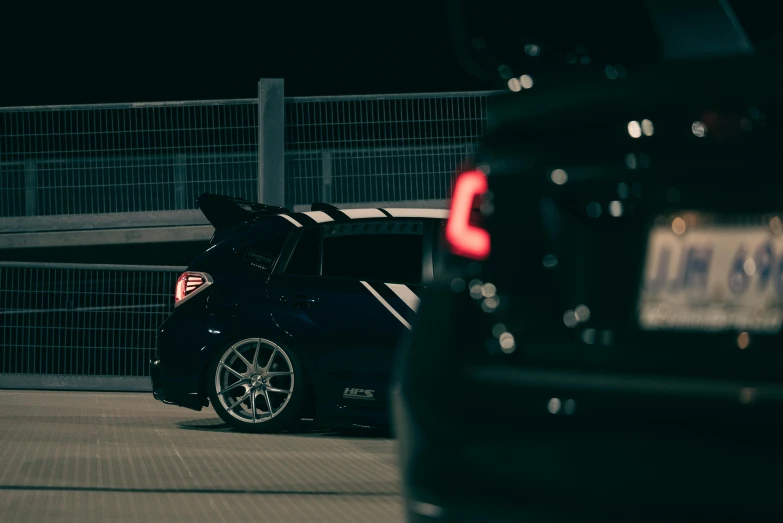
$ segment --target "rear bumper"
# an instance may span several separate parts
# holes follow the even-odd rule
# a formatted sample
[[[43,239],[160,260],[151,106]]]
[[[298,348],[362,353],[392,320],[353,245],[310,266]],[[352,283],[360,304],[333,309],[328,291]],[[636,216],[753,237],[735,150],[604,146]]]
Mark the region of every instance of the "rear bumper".
[[[214,324],[216,320],[211,317],[209,322],[202,316],[176,310],[159,328],[157,334],[157,351],[150,361],[150,374],[154,398],[168,404],[172,404],[196,410],[208,405],[208,400],[200,384],[206,362],[215,346],[224,342],[223,337],[210,334],[211,331],[220,332],[225,330]]]
[[[778,472],[783,466],[783,427],[772,411],[753,416],[717,415],[706,401],[703,409],[693,408],[690,420],[648,412],[648,403],[676,405],[678,398],[639,401],[631,394],[625,395],[626,409],[617,409],[613,416],[589,412],[590,406],[605,399],[593,394],[573,394],[578,407],[568,415],[561,408],[555,415],[547,412],[549,391],[529,391],[540,400],[540,414],[530,411],[518,390],[507,389],[509,395],[516,394],[524,414],[509,412],[492,420],[482,416],[455,419],[437,432],[416,420],[423,414],[400,394],[394,401],[395,421],[409,520],[462,521],[466,513],[481,514],[480,521],[783,521],[783,501],[779,494],[783,484]],[[482,514],[490,506],[496,515]]]
[[[774,383],[766,386],[738,382],[698,383],[685,379],[628,378],[605,372],[597,375],[537,372],[533,369],[479,366],[444,369],[451,353],[480,344],[467,340],[471,324],[452,314],[454,306],[446,299],[427,302],[422,300],[417,326],[401,352],[392,393],[392,404],[408,521],[519,521],[576,522],[599,521],[783,521],[782,481],[778,472],[783,466],[783,418],[778,414],[783,406],[783,390]],[[464,331],[436,320],[437,316],[459,318]]]
[[[162,382],[160,367],[160,360],[151,358],[150,361],[150,376],[152,384],[153,396],[156,399],[160,401],[165,401],[163,393]]]
[[[198,392],[188,392],[179,387],[166,386],[166,382],[170,381],[165,379],[160,360],[150,359],[150,376],[152,384],[153,394],[153,398],[166,404],[175,405],[199,411],[205,406],[205,399],[201,398]]]

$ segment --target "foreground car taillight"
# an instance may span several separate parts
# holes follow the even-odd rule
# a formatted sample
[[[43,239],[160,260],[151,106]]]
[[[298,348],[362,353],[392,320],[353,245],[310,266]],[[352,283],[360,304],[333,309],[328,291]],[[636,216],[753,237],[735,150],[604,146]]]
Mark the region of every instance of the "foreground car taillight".
[[[196,294],[208,287],[212,282],[210,275],[202,272],[192,272],[188,271],[180,275],[177,281],[175,292],[175,306],[179,305]]]
[[[453,192],[451,208],[445,234],[448,242],[453,253],[465,257],[478,260],[486,259],[490,252],[490,235],[486,230],[471,223],[471,218],[476,198],[481,196],[487,192],[488,187],[486,175],[479,170],[462,173],[457,179]]]

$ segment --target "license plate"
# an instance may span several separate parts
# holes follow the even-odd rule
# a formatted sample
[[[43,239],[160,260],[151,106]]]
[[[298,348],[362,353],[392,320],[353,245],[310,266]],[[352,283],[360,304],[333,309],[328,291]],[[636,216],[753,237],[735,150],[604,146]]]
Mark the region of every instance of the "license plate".
[[[680,217],[656,224],[650,231],[644,268],[639,307],[639,323],[643,330],[659,330],[722,331],[730,330],[777,333],[783,324],[783,234],[780,220],[775,218],[760,225],[717,225],[695,226]]]

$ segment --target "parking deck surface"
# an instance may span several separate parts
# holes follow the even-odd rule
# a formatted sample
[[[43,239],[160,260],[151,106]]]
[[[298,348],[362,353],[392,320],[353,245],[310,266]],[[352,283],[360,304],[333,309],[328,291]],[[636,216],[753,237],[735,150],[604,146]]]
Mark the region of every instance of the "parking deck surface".
[[[388,435],[364,431],[328,432],[304,429],[291,434],[261,435],[237,433],[226,427],[210,408],[197,412],[158,403],[148,394],[118,393],[0,391],[0,522],[91,522],[95,521],[236,522],[402,522],[402,509],[394,443]]]

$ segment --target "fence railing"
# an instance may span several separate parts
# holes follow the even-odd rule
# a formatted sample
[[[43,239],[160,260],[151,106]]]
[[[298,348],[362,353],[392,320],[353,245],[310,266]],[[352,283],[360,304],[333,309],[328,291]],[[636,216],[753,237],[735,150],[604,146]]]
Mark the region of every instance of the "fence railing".
[[[0,109],[0,216],[35,216],[39,215],[111,213],[135,211],[193,209],[195,204],[186,189],[210,187],[236,196],[254,198],[256,194],[258,141],[258,101],[254,99],[201,102],[87,105]]]
[[[475,150],[486,129],[493,92],[299,98],[264,98],[259,88],[259,99],[19,108],[0,108],[0,218],[54,216],[45,220],[63,221],[62,215],[89,215],[90,225],[117,213],[159,213],[158,217],[196,208],[195,197],[206,191],[255,200],[259,194],[269,194],[269,170],[284,184],[286,206],[305,205],[317,201],[341,204],[449,199],[454,174]],[[173,287],[182,267],[154,267],[0,262],[0,387],[148,390],[148,360],[155,346],[156,330],[173,308]],[[285,125],[266,128],[262,114],[284,114]],[[6,221],[16,225],[44,219]],[[274,136],[284,136],[284,148]],[[272,102],[279,111],[268,110]]]
[[[115,156],[45,159],[22,162],[0,162],[0,217],[68,215],[163,211],[195,209],[197,196],[205,192],[228,194],[253,200],[257,190],[257,152],[220,154],[201,153],[158,155]],[[34,195],[30,195],[24,183],[32,177],[35,181]]]
[[[492,93],[482,92],[410,95],[286,98],[286,189],[289,200],[295,204],[306,204],[315,201],[346,203],[441,199],[449,197],[453,178],[460,164],[474,151],[486,128],[488,106]]]
[[[85,378],[122,377],[145,378],[149,376],[149,359],[155,347],[157,328],[173,310],[173,292],[177,277],[185,268],[173,267],[7,262],[0,262],[0,385],[12,375],[29,375],[53,377],[74,376]]]
[[[454,177],[459,167],[475,150],[475,144],[469,143],[456,144],[366,149],[329,149],[294,152],[287,152],[285,157],[286,189],[290,203],[294,205],[309,204],[316,201],[338,204],[370,202],[394,202],[416,200],[441,200],[449,197]]]
[[[259,130],[258,99],[197,102],[87,105],[22,108],[0,108],[0,217],[93,214],[194,209],[197,194],[210,191],[254,200],[258,192]],[[320,201],[339,203],[441,199],[448,198],[452,179],[461,162],[473,152],[484,132],[491,92],[410,95],[291,98],[285,99],[285,200],[290,206]]]

